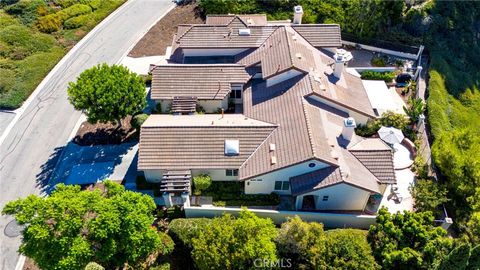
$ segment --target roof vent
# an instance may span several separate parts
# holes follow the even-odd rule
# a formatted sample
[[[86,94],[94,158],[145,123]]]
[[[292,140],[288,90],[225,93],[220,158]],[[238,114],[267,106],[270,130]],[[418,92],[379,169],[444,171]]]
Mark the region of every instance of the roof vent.
[[[271,165],[273,165],[277,163],[277,160],[275,156],[272,156],[271,159]]]
[[[302,59],[302,54],[300,53],[296,53],[295,56],[296,58],[301,59]]]
[[[239,155],[239,141],[237,140],[225,140],[224,147],[224,152],[226,156],[232,156]]]
[[[250,33],[250,29],[239,29],[239,35],[242,36],[250,36],[251,32]]]
[[[271,151],[275,151],[276,149],[276,145],[272,143],[269,145],[269,150]]]

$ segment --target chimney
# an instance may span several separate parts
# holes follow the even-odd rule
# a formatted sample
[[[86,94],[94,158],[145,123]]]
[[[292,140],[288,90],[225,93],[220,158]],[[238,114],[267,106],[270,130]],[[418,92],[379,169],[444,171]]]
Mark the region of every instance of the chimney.
[[[356,126],[356,124],[354,118],[350,117],[344,119],[344,123],[342,131],[342,135],[343,139],[348,140],[346,141],[351,141],[352,138],[355,133],[354,130]]]
[[[303,9],[302,6],[295,6],[294,9],[294,15],[293,24],[301,24],[302,20],[303,13]]]
[[[224,116],[224,110],[225,109],[221,108],[221,117],[223,120]]]
[[[346,63],[352,59],[353,57],[351,53],[343,49],[337,49],[335,54],[333,58],[334,58],[335,62],[334,66],[334,70],[333,75],[337,78],[341,78],[341,75],[343,71],[345,64]]]

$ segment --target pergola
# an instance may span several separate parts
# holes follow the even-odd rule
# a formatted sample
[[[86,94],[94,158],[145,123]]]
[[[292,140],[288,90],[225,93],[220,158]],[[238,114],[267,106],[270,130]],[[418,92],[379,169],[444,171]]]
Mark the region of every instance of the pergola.
[[[160,191],[170,193],[182,193],[186,192],[190,193],[191,174],[191,170],[183,170],[181,171],[168,171],[164,173],[160,185]]]

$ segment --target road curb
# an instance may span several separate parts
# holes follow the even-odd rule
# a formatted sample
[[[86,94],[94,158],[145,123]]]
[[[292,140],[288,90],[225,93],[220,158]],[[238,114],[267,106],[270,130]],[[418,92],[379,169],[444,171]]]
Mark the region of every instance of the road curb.
[[[15,116],[5,129],[0,138],[0,146],[1,146],[13,127],[23,114],[25,110],[29,105],[43,89],[45,84],[48,82],[55,72],[57,72],[64,63],[71,58],[74,53],[92,36],[97,32],[109,21],[119,13],[126,7],[131,4],[134,0],[127,0],[124,4],[120,6],[99,23],[72,48],[62,58],[50,71],[47,75],[30,95],[20,108],[14,110]]]

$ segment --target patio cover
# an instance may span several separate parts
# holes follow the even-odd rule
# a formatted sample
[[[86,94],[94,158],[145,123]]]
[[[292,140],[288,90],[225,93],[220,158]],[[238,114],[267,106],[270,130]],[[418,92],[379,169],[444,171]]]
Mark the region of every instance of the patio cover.
[[[374,80],[362,80],[365,89],[369,100],[373,108],[378,112],[378,116],[381,116],[384,112],[391,111],[396,113],[405,114],[403,107],[405,104],[398,94],[393,89],[389,89],[384,81]]]

